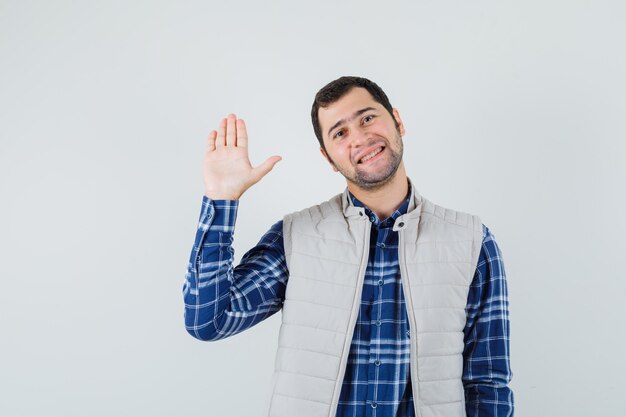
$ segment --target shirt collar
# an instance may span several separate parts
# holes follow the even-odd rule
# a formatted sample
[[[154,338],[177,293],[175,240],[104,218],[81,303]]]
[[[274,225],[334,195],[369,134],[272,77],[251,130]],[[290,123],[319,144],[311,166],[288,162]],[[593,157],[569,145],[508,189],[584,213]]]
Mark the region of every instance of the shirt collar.
[[[409,203],[412,196],[411,189],[411,185],[409,181],[409,191],[405,200],[388,218],[381,221],[372,210],[367,207],[360,201],[349,191],[348,192],[350,198],[354,206],[359,207],[363,207],[372,224],[378,227],[388,227],[392,226],[396,218],[406,213],[408,209]]]

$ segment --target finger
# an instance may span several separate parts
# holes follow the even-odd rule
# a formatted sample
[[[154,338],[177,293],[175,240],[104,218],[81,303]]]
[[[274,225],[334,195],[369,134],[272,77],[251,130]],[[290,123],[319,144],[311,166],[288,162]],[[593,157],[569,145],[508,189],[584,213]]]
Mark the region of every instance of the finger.
[[[225,146],[226,142],[225,135],[226,137],[226,120],[225,118],[220,121],[220,123],[218,133],[217,132],[217,137],[215,143],[216,147]]]
[[[215,143],[217,135],[217,131],[213,130],[209,133],[207,141],[207,152],[210,152],[216,149]]]
[[[236,146],[236,117],[235,115],[231,113],[228,117],[227,121],[226,134],[226,145],[229,146]]]
[[[238,119],[236,124],[237,130],[237,135],[236,144],[238,147],[242,147],[247,148],[248,144],[248,140],[247,131],[245,123],[243,119]]]
[[[275,165],[283,158],[279,156],[272,156],[263,163],[257,167],[253,169],[255,180],[258,181],[265,176],[268,172],[272,170]]]

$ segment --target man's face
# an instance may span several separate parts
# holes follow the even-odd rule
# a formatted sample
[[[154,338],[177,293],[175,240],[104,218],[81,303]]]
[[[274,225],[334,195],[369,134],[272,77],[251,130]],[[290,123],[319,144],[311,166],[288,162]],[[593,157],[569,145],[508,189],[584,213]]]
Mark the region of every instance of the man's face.
[[[392,109],[399,126],[396,130],[394,119],[380,103],[376,102],[365,88],[355,87],[337,101],[325,108],[319,108],[319,119],[326,151],[320,148],[322,153],[327,159],[335,171],[340,172],[348,182],[367,190],[375,190],[389,182],[396,173],[402,161],[403,149],[402,136],[405,132],[402,122],[396,109]]]

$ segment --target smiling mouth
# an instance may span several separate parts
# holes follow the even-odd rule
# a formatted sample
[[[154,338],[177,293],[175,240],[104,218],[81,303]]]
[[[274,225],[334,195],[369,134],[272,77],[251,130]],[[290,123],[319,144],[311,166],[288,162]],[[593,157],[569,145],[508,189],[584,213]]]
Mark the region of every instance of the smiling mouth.
[[[366,162],[370,160],[375,157],[382,152],[385,148],[384,146],[381,146],[370,153],[364,156],[357,161],[357,164],[361,164]]]

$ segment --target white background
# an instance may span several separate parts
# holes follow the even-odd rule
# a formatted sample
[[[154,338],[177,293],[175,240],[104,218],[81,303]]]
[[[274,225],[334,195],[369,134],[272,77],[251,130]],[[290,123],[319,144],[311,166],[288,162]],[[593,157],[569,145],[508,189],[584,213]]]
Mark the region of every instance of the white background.
[[[626,57],[624,51],[626,7],[621,1],[425,1],[409,2],[181,1],[55,2],[1,0],[0,13],[0,416],[258,416],[267,396],[281,314],[234,338],[214,343],[198,342],[184,331],[182,285],[202,200],[201,162],[207,135],[230,111],[247,120],[253,164],[278,153],[284,160],[241,199],[235,245],[238,259],[282,215],[318,203],[343,190],[345,182],[320,155],[309,117],[313,95],[326,83],[344,74],[370,77],[385,90],[405,123],[405,164],[418,192],[441,205],[478,214],[494,233],[504,255],[510,294],[513,382],[518,416],[621,415],[626,365],[623,352],[626,291],[624,258],[625,210]]]

